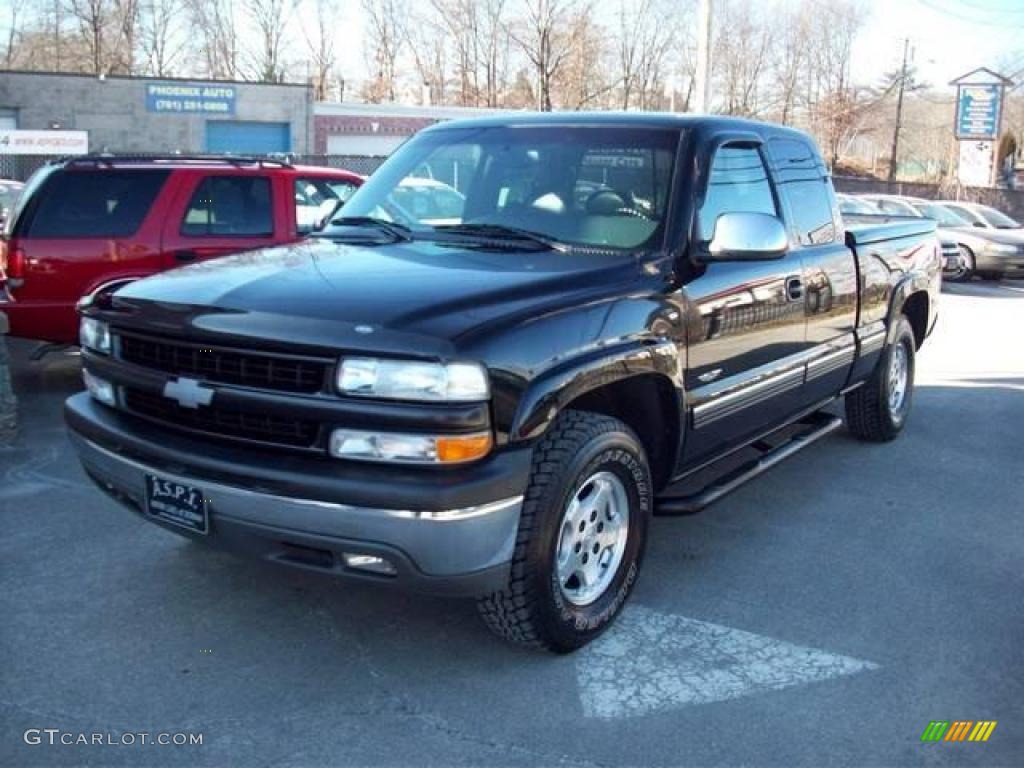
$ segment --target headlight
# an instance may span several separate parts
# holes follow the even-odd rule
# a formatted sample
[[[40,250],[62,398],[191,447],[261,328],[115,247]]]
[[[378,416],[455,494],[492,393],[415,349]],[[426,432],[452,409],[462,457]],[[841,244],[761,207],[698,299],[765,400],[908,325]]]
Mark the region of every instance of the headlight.
[[[99,320],[88,317],[82,317],[80,324],[80,331],[79,336],[80,346],[104,354],[109,354],[111,349],[111,342],[108,324]]]
[[[1015,254],[1019,248],[1016,245],[990,242],[986,246],[986,250],[990,252],[1004,254]]]
[[[447,402],[470,402],[487,400],[489,396],[488,378],[484,368],[476,363],[453,362],[448,364],[366,358],[343,358],[338,367],[336,385],[341,394],[406,400]]]
[[[486,432],[467,435],[449,435],[445,436],[378,432],[346,429],[337,429],[332,432],[329,447],[331,455],[337,458],[366,461],[423,464],[453,464],[476,460],[487,455],[492,447],[491,434]]]

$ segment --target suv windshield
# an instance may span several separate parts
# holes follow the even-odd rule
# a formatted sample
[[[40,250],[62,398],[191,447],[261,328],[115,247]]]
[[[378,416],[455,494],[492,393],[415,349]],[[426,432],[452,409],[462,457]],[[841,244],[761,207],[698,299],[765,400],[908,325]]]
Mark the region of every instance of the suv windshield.
[[[561,244],[628,249],[656,248],[662,237],[679,134],[678,130],[551,125],[444,129],[424,132],[404,145],[358,190],[344,207],[344,219],[374,218],[407,226],[412,236],[436,240],[467,237],[494,238],[504,230],[511,235],[531,233]],[[338,219],[322,233],[329,237],[347,226]]]

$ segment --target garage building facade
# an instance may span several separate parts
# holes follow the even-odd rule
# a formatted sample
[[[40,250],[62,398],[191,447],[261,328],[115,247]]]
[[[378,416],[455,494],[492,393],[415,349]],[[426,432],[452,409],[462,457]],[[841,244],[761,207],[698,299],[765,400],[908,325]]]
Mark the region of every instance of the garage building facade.
[[[88,75],[0,71],[0,116],[6,128],[26,130],[80,130],[89,132],[89,150],[121,153],[228,152],[239,154],[280,152],[300,154],[309,153],[312,121],[312,89],[308,85],[274,84]]]

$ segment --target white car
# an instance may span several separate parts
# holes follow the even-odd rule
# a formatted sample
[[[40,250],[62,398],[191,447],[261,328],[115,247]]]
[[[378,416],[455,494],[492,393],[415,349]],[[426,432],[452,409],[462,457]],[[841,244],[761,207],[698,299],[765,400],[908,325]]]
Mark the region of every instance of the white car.
[[[942,205],[952,210],[970,223],[974,227],[989,229],[1010,230],[1019,230],[1024,229],[1023,225],[1000,211],[984,204],[959,201],[941,201]]]

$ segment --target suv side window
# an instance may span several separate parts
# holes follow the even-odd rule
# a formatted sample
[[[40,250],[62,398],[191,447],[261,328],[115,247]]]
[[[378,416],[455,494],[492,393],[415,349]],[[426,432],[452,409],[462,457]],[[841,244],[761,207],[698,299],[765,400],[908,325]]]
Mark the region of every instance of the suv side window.
[[[185,236],[268,236],[273,234],[272,196],[270,178],[263,176],[235,176],[213,175],[203,180],[197,188],[189,204],[181,226],[181,234]]]
[[[755,148],[727,144],[717,149],[711,168],[705,199],[699,215],[701,237],[704,241],[712,239],[718,217],[725,212],[751,212],[778,215],[767,172],[759,151]]]
[[[50,238],[129,237],[137,231],[168,176],[168,171],[88,171],[61,171],[49,179],[39,191],[39,199],[32,202],[24,234],[29,237]]]

